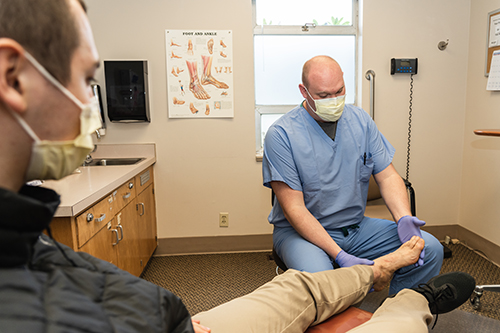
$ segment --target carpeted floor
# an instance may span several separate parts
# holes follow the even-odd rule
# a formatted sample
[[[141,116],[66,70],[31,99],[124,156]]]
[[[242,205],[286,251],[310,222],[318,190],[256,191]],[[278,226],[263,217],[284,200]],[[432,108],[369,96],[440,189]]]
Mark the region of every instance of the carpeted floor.
[[[143,273],[142,278],[170,290],[182,299],[191,314],[195,314],[249,293],[270,280],[276,275],[276,265],[270,258],[270,253],[262,252],[250,253],[216,254],[152,257]],[[441,272],[461,271],[466,272],[475,277],[477,284],[500,284],[500,268],[462,244],[452,245],[448,245],[453,254],[452,258],[445,259]],[[436,328],[440,325],[447,325],[443,332],[449,331],[451,323],[457,324],[457,318],[461,318],[469,323],[480,315],[489,327],[494,324],[495,330],[481,330],[481,332],[494,331],[500,327],[500,293],[485,292],[481,299],[481,308],[477,311],[467,302],[458,309],[462,311],[451,312],[447,324],[446,315],[442,315]],[[371,293],[359,307],[374,312],[387,293],[383,291],[379,293]],[[471,313],[465,317],[459,313]],[[485,317],[496,319],[490,322]]]

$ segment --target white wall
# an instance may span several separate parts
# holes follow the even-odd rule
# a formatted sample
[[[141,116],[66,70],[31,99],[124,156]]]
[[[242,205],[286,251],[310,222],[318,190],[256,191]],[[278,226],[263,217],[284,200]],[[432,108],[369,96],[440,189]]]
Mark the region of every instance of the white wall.
[[[266,218],[270,208],[270,192],[261,185],[261,165],[255,161],[252,15],[251,0],[175,1],[87,0],[96,41],[102,59],[148,59],[150,68],[152,122],[148,124],[110,124],[104,143],[133,142],[156,142],[157,148],[156,176],[159,238],[262,234],[271,233],[272,228],[267,224]],[[381,130],[396,148],[395,166],[403,177],[405,172],[409,84],[409,76],[390,76],[389,71],[390,57],[419,57],[419,71],[414,80],[411,170],[410,179],[417,191],[417,213],[431,225],[457,224],[459,211],[468,61],[470,0],[377,0],[365,0],[362,5],[364,12],[362,58],[360,77],[369,69],[376,71],[376,121]],[[233,30],[235,115],[234,119],[184,120],[167,118],[165,52],[164,29],[226,29]],[[230,226],[227,230],[218,227],[219,211],[229,211]],[[368,110],[368,81],[360,78],[363,91],[362,104]],[[448,49],[442,52],[437,49],[438,42],[447,38],[451,40]],[[103,82],[102,69],[98,78]]]
[[[466,228],[500,246],[500,178],[499,174],[500,156],[500,138],[481,137],[472,133],[476,129],[500,128],[500,92],[486,91],[487,79],[484,75],[485,58],[487,39],[487,13],[495,10],[500,9],[500,2],[492,0],[474,0],[471,7],[469,55],[467,85],[467,97],[465,118],[463,167],[462,184],[462,194],[460,203],[460,224]]]

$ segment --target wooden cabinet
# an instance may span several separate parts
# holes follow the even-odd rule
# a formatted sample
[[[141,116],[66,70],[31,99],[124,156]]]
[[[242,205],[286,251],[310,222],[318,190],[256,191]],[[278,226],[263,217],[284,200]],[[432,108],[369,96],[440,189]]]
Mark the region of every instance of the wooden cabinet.
[[[86,252],[98,258],[105,260],[134,275],[139,276],[156,248],[157,244],[156,211],[155,206],[153,169],[150,167],[119,187],[77,216],[73,217],[55,218],[51,225],[55,239],[71,247],[75,250]]]

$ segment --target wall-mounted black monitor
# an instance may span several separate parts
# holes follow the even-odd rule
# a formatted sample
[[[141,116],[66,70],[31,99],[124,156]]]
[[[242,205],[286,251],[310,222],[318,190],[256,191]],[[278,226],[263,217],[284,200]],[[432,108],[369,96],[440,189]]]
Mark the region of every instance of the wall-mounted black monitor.
[[[150,122],[149,102],[148,93],[148,76],[147,61],[143,60],[105,60],[104,65],[108,118],[113,122]]]

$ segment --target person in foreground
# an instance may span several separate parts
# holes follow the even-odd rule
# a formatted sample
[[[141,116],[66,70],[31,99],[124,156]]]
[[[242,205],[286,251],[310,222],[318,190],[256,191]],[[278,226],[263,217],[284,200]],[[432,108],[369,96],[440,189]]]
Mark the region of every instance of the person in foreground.
[[[316,274],[304,273],[291,270],[267,284],[255,292],[192,318],[179,298],[168,291],[121,270],[111,264],[81,252],[76,252],[41,233],[46,228],[50,236],[50,223],[59,203],[59,197],[53,190],[25,185],[26,181],[37,179],[59,179],[69,174],[78,166],[93,147],[91,135],[100,125],[97,109],[91,101],[90,85],[99,61],[83,2],[78,0],[0,0],[0,305],[0,332],[83,332],[87,333],[124,332],[207,332],[206,326],[213,326],[213,332],[299,332],[362,299],[371,288],[379,290],[389,283],[395,270],[416,262],[424,246],[423,240],[417,237],[411,239],[395,252],[374,260],[373,266],[358,266]],[[371,322],[395,321],[394,312],[404,306],[390,306],[397,301],[405,304],[407,311],[399,316],[424,328],[433,313],[446,312],[458,306],[472,291],[473,279],[463,274],[456,273],[439,277],[420,289],[404,291],[384,303]]]
[[[265,137],[262,169],[264,186],[272,188],[277,196],[268,220],[274,226],[273,241],[276,252],[288,268],[311,272],[334,269],[334,263],[342,267],[363,264],[370,264],[372,260],[395,250],[414,235],[425,239],[425,246],[417,263],[399,270],[390,284],[390,293],[396,293],[404,288],[414,287],[439,274],[443,259],[443,247],[435,237],[419,228],[426,223],[412,215],[404,183],[392,164],[395,149],[382,134],[368,114],[360,108],[346,103],[347,90],[340,65],[329,56],[315,56],[304,64],[299,89],[304,99],[300,105],[285,114],[270,127]],[[372,174],[379,187],[383,198],[393,217],[394,221],[364,216],[366,205],[369,181]]]

